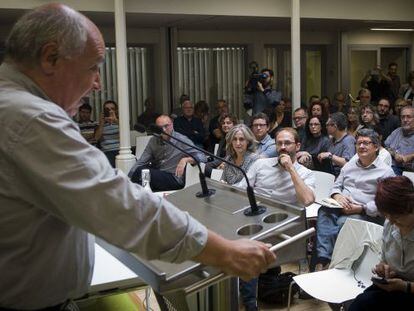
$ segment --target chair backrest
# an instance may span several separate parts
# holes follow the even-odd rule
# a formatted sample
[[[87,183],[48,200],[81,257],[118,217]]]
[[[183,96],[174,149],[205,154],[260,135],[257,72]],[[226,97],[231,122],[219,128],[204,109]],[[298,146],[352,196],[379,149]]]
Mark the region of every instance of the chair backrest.
[[[403,171],[402,175],[408,177],[414,184],[414,172]]]
[[[313,172],[315,176],[315,197],[316,195],[315,201],[318,202],[324,198],[330,197],[329,196],[330,192],[334,184],[335,176],[331,174],[325,172],[317,171],[313,171]]]
[[[223,170],[219,169],[212,169],[211,175],[211,179],[215,180],[220,181],[223,173]]]
[[[187,163],[185,173],[185,187],[183,188],[186,188],[190,186],[199,182],[199,170],[197,166],[197,165],[192,166],[191,164]]]
[[[136,151],[135,155],[138,160],[141,156],[143,152],[149,141],[153,136],[149,135],[147,136],[140,136],[136,137]]]
[[[142,133],[135,130],[131,130],[130,133],[130,142],[131,146],[136,146],[136,138],[141,136],[145,136],[147,135],[146,133]]]

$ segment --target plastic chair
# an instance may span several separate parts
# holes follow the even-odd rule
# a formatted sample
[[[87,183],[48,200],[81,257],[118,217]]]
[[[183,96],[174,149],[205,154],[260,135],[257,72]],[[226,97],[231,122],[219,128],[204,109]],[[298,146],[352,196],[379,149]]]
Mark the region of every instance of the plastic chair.
[[[382,242],[382,237],[383,227],[374,223],[356,219],[348,218],[339,233],[334,249],[330,266],[328,270],[298,275],[294,277],[291,285],[289,291],[291,291],[291,286],[295,283],[312,297],[329,303],[340,304],[353,299],[358,295],[364,291],[364,289],[372,284],[370,279],[372,274],[371,269],[379,262]],[[290,298],[288,304],[288,311],[290,308]]]
[[[318,210],[321,206],[318,202],[325,198],[329,197],[332,188],[335,180],[335,176],[331,174],[325,172],[317,171],[313,171],[315,178],[315,203],[312,204],[306,207],[306,218],[313,218],[317,217]]]
[[[147,136],[140,136],[136,137],[136,151],[135,155],[137,159],[139,159],[143,153],[143,152],[149,141],[153,136],[149,135]]]
[[[185,171],[185,184],[184,188],[186,188],[194,184],[199,183],[199,170],[197,166],[197,165],[192,166],[191,164],[187,163]]]
[[[142,133],[135,130],[131,130],[130,133],[130,142],[131,146],[136,146],[136,138],[141,136],[145,136],[147,135],[146,133]]]
[[[414,172],[403,171],[402,175],[408,177],[414,184]]]

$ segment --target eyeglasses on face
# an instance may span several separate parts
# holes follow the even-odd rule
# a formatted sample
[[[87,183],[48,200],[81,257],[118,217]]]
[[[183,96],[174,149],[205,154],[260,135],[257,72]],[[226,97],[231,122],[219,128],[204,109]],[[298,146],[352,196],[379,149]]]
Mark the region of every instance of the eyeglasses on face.
[[[374,144],[373,142],[369,141],[359,141],[354,144],[358,147],[360,147],[362,145],[363,147],[367,147]]]
[[[263,127],[267,127],[267,123],[258,123],[256,124],[252,124],[252,127],[257,128]]]
[[[293,141],[276,141],[276,145],[279,147],[286,146],[288,147],[296,143]]]
[[[158,126],[164,130],[173,125],[171,124],[173,123],[168,123],[166,124]]]

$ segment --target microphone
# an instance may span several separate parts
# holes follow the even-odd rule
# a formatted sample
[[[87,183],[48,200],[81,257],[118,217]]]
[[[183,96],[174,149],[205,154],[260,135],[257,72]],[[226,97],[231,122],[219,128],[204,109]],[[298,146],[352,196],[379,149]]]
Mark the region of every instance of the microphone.
[[[246,189],[248,198],[250,205],[250,209],[245,210],[244,213],[247,216],[253,216],[262,214],[266,211],[266,207],[261,205],[257,205],[257,202],[254,193],[254,191],[250,184],[246,174],[244,170],[233,163],[199,147],[194,145],[194,146],[184,141],[177,139],[171,135],[167,133],[161,128],[155,124],[151,124],[149,127],[150,131],[159,135],[163,134],[180,142],[199,151],[223,162],[233,167],[242,172],[247,184],[247,188]]]
[[[214,194],[217,191],[214,189],[208,189],[204,173],[202,171],[199,161],[190,153],[179,147],[171,142],[172,141],[162,139],[161,135],[159,134],[159,130],[153,131],[152,130],[152,135],[153,135],[159,138],[164,142],[170,145],[179,150],[183,153],[191,157],[195,162],[199,170],[199,179],[202,190],[201,192],[196,192],[196,197],[202,198],[204,197],[208,197]],[[166,134],[168,136],[188,146],[193,147],[189,144],[186,144],[185,142],[170,135]]]

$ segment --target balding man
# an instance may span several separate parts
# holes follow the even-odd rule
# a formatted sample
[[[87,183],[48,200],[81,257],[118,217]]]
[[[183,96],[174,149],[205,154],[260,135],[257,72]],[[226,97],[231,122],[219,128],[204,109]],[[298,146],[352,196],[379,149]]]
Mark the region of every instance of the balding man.
[[[6,42],[5,62],[0,66],[0,142],[0,289],[0,310],[75,310],[64,306],[68,300],[83,296],[87,293],[92,276],[94,257],[93,239],[89,232],[144,258],[178,262],[191,259],[217,267],[227,273],[248,279],[257,275],[276,258],[263,243],[246,240],[229,241],[208,230],[201,224],[166,201],[132,183],[125,174],[112,168],[103,153],[86,142],[71,117],[77,112],[81,98],[100,86],[99,65],[104,60],[105,46],[101,34],[95,25],[83,15],[62,4],[48,4],[24,14],[13,28]]]
[[[174,130],[173,126],[173,122],[169,116],[162,115],[156,119],[156,125],[172,136],[173,138],[163,134],[161,138],[155,136],[150,139],[143,153],[131,170],[129,174],[133,182],[141,184],[141,173],[142,169],[149,169],[151,175],[150,186],[153,191],[167,191],[180,189],[184,187],[185,183],[183,174],[187,163],[195,164],[193,159],[178,149],[179,148],[184,150],[195,157],[200,162],[206,162],[207,160],[204,154],[178,141],[180,140],[184,141],[193,146],[193,142],[190,139]],[[169,141],[178,148],[164,142]]]

